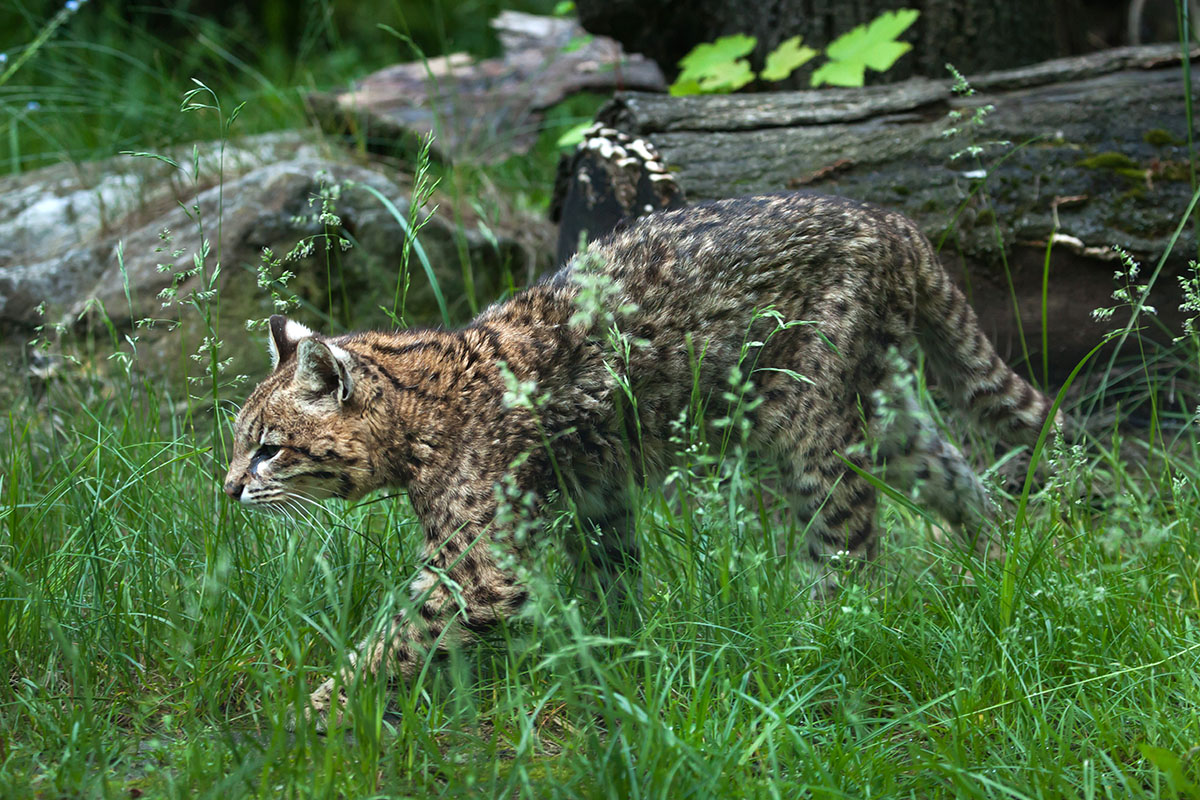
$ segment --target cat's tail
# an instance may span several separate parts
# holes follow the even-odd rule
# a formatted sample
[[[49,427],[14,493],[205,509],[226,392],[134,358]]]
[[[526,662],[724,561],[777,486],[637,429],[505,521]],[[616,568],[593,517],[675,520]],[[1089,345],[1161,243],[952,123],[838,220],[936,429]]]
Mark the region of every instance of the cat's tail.
[[[917,306],[916,335],[937,382],[952,402],[969,413],[1007,442],[1033,444],[1044,426],[1052,406],[1051,400],[1032,386],[1003,361],[981,328],[974,310],[940,264],[930,243],[918,232]],[[1056,416],[1056,425],[1060,430],[1064,421],[1060,411]]]

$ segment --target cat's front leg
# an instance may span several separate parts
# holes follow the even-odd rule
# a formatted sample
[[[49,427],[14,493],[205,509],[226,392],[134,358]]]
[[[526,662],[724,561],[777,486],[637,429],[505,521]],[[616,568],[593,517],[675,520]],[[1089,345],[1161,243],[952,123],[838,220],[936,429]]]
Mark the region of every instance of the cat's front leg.
[[[462,645],[474,636],[518,612],[527,600],[527,593],[510,570],[498,563],[496,547],[488,526],[461,527],[451,536],[440,542],[430,536],[425,565],[410,586],[411,608],[395,615],[384,629],[374,634],[361,644],[339,677],[327,680],[310,695],[310,717],[321,728],[328,722],[340,721],[347,686],[365,677],[392,675],[408,681],[418,672],[428,655]]]
[[[409,621],[407,611],[393,615],[387,626],[373,634],[347,656],[348,663],[341,669],[337,677],[329,678],[310,694],[306,716],[322,733],[329,725],[341,725],[344,721],[343,710],[347,700],[347,687],[367,678],[392,674],[407,680],[418,670],[422,660],[432,650],[448,648],[451,643],[446,637],[456,632],[452,626],[441,626],[442,634],[431,640],[420,628]]]

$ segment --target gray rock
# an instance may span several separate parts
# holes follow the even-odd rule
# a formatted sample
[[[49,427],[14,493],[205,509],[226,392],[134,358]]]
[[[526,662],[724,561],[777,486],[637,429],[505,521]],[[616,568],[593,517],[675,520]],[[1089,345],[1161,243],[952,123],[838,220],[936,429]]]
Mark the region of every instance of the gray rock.
[[[178,297],[189,296],[220,266],[216,287],[225,295],[234,288],[240,296],[259,295],[258,311],[270,313],[269,298],[255,286],[264,247],[282,257],[304,239],[315,239],[313,251],[287,265],[297,276],[295,290],[314,305],[341,292],[338,308],[321,309],[348,321],[378,320],[377,305],[391,305],[404,238],[403,228],[365,186],[388,198],[406,218],[410,188],[375,168],[333,161],[295,135],[273,135],[225,149],[224,181],[217,181],[218,146],[200,148],[200,181],[162,160],[124,157],[82,167],[59,165],[0,183],[0,329],[27,329],[47,321],[71,325],[89,310],[96,319],[100,310],[119,327],[165,315],[161,293],[200,258],[204,269],[177,285]],[[550,238],[549,225],[521,219],[523,245],[503,232],[472,225],[460,230],[444,210],[429,220],[419,238],[452,309],[465,311],[464,274],[477,281],[504,266],[526,281],[539,269],[534,253]],[[440,321],[426,277],[414,254],[410,264],[409,307],[416,321]],[[336,231],[317,220],[323,186],[338,193],[332,210],[342,221]],[[321,240],[328,231],[353,242],[349,250],[326,251]],[[171,158],[189,157],[183,169],[193,171],[189,152]],[[340,284],[334,292],[327,284],[331,278]]]
[[[79,307],[109,268],[117,240],[186,200],[189,194],[212,185],[223,172],[227,179],[243,174],[259,164],[279,158],[318,157],[318,150],[296,134],[273,134],[233,144],[208,143],[176,150],[161,157],[122,156],[85,164],[62,164],[12,177],[0,178],[0,329],[28,328],[45,320],[35,309],[45,301],[49,321],[61,321],[62,315]],[[183,170],[192,171],[198,166],[199,181],[189,180]]]
[[[163,159],[121,157],[91,164],[57,166],[0,181],[0,338],[7,351],[34,336],[36,326],[53,325],[68,334],[87,334],[100,347],[93,356],[102,359],[109,346],[128,350],[127,335],[137,344],[137,368],[158,375],[200,375],[208,360],[191,360],[215,331],[225,376],[260,373],[267,365],[261,334],[247,332],[247,321],[261,320],[276,311],[270,291],[258,286],[264,247],[280,258],[297,251],[281,268],[295,274],[282,294],[299,302],[294,314],[310,325],[329,332],[393,325],[388,314],[400,296],[407,324],[436,325],[444,321],[427,274],[413,251],[406,278],[401,269],[405,230],[379,198],[384,197],[408,220],[411,177],[370,164],[352,163],[293,134],[255,137],[225,150],[224,169],[219,171],[220,145],[186,148]],[[508,286],[525,284],[551,264],[553,229],[547,220],[503,208],[485,224],[474,205],[451,209],[452,199],[437,195],[437,207],[418,236],[453,322],[461,322]],[[332,218],[321,219],[323,194],[331,199]]]

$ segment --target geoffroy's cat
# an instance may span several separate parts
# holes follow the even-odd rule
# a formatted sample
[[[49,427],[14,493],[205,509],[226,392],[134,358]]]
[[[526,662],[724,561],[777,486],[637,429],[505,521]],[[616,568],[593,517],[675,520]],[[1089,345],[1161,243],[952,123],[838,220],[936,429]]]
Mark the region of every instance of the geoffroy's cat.
[[[382,487],[405,487],[425,533],[426,566],[412,585],[413,612],[397,615],[387,631],[368,640],[353,659],[354,669],[412,676],[429,647],[450,647],[520,610],[528,595],[501,552],[515,546],[502,513],[502,483],[541,504],[552,495],[570,504],[589,533],[568,545],[604,572],[618,574],[637,565],[630,488],[660,481],[674,456],[673,425],[703,403],[712,418],[727,415],[731,371],[737,366],[752,384],[747,445],[756,458],[773,464],[792,513],[807,527],[807,550],[817,568],[835,554],[868,560],[877,548],[876,490],[857,470],[873,467],[869,449],[859,446],[874,426],[872,394],[887,383],[896,350],[919,344],[939,388],[958,406],[1010,444],[1034,442],[1045,425],[1052,404],[999,358],[969,305],[942,268],[929,242],[907,218],[871,205],[803,192],[716,201],[647,216],[595,243],[546,280],[487,309],[464,329],[368,332],[326,337],[277,315],[269,321],[273,372],[256,388],[238,415],[225,492],[243,505],[268,509],[332,497],[353,500]],[[934,510],[969,529],[988,513],[987,496],[960,453],[927,424],[913,422],[875,456],[888,464],[888,480],[920,481]],[[312,709],[322,718],[335,704],[333,679],[312,693]],[[513,386],[525,386],[537,402],[514,402]]]

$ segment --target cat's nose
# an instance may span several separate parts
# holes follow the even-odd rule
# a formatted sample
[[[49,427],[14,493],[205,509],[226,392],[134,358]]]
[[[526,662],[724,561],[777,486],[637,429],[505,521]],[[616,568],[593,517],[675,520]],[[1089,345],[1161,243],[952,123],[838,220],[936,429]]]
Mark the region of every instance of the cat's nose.
[[[223,488],[226,494],[234,501],[239,501],[244,486],[241,481],[231,480],[225,483]]]

